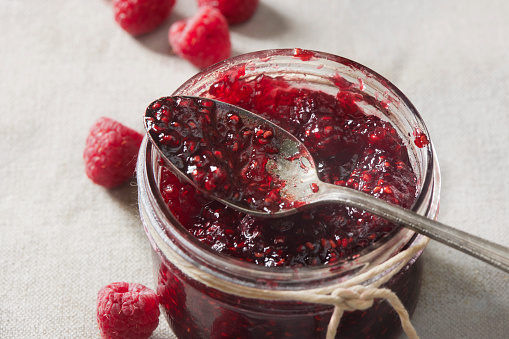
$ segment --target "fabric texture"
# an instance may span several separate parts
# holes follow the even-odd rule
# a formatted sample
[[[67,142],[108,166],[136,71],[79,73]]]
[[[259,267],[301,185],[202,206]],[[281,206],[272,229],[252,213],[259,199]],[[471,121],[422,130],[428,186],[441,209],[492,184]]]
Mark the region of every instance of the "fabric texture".
[[[139,220],[135,180],[113,191],[94,185],[85,175],[82,153],[88,130],[98,117],[107,116],[141,132],[143,110],[153,100],[169,94],[199,70],[172,54],[167,41],[168,27],[177,20],[193,15],[197,9],[195,1],[178,1],[169,19],[156,31],[137,38],[131,37],[114,22],[111,1],[48,0],[44,1],[2,1],[0,9],[0,184],[3,189],[0,200],[0,338],[99,338],[95,315],[96,299],[99,288],[113,281],[138,282],[154,288],[151,249]],[[403,1],[262,0],[254,17],[246,23],[231,27],[233,55],[266,49],[296,47],[333,53],[356,61],[380,73],[402,90],[419,111],[427,125],[441,165],[442,187],[440,221],[509,247],[509,177],[507,173],[509,137],[509,2],[499,0]],[[412,322],[421,338],[505,338],[509,332],[509,275],[432,240],[424,255],[424,276],[421,295]],[[163,316],[153,338],[174,338]]]

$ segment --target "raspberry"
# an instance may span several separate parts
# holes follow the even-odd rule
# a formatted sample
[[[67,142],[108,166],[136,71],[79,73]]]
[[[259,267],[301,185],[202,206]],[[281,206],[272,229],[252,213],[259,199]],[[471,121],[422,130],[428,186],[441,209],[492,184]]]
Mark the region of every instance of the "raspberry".
[[[227,20],[229,24],[237,24],[246,21],[252,17],[258,6],[259,0],[198,0],[198,6],[211,6],[216,8],[221,11],[221,12]]]
[[[115,282],[104,287],[98,292],[97,307],[97,319],[102,338],[114,339],[116,338],[129,339],[138,339],[149,338],[152,333],[158,326],[160,313],[158,297],[154,291],[140,284],[135,283]]]
[[[169,42],[174,52],[181,57],[187,60],[199,68],[204,68],[229,57],[231,52],[231,44],[228,24],[226,20],[219,10],[211,7],[201,7],[193,17],[175,22],[169,29]]]
[[[168,17],[175,3],[175,0],[114,0],[113,4],[116,22],[127,32],[135,36],[147,33],[153,30],[163,23]]]
[[[136,158],[143,136],[139,133],[109,118],[102,117],[96,121],[92,127],[86,141],[85,149],[83,154],[87,176],[95,183],[107,188],[111,188],[120,185],[131,177],[134,172],[136,164]]]

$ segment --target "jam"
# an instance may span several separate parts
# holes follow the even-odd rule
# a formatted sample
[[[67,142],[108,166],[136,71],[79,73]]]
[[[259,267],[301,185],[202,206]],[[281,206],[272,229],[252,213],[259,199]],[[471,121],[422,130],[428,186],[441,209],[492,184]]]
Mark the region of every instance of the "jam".
[[[264,300],[221,288],[222,281],[263,291],[306,291],[357,278],[359,269],[375,267],[416,243],[420,236],[361,210],[342,205],[325,205],[284,218],[264,219],[241,213],[206,197],[187,182],[177,178],[146,142],[141,150],[137,168],[140,197],[140,210],[147,235],[152,244],[158,293],[165,316],[173,332],[179,339],[222,338],[325,338],[333,310],[330,305],[291,300]],[[328,54],[295,49],[257,52],[232,59],[231,63],[217,65],[189,80],[174,95],[192,95],[213,98],[239,106],[258,114],[286,129],[304,143],[312,155],[322,181],[355,189],[395,204],[421,212],[432,218],[436,216],[438,203],[435,161],[426,150],[429,143],[422,121],[406,98],[387,81],[364,67],[348,60]],[[234,117],[225,124],[199,125],[209,134],[219,133],[227,150],[222,149],[207,155],[209,159],[224,157],[231,158],[236,178],[225,179],[219,172],[203,181],[209,183],[209,191],[224,187],[228,180],[239,180],[247,186],[238,192],[252,196],[255,203],[268,197],[270,192],[263,184],[270,182],[263,169],[264,154],[252,149],[256,135],[249,135],[247,144],[237,143],[242,133],[229,133],[242,130]],[[386,301],[375,299],[373,305],[366,310],[344,311],[337,329],[337,338],[397,338],[402,330],[399,316]],[[411,315],[415,309],[422,270],[420,252],[393,276],[385,280],[377,276],[374,281],[387,281],[380,286],[393,290]],[[195,161],[196,168],[205,167],[204,177],[213,173],[213,168],[203,163],[199,148],[181,133],[166,138],[170,146],[186,153],[185,159]],[[187,271],[191,267],[218,279],[215,289]],[[163,116],[167,103],[159,100],[150,107],[155,115]],[[262,189],[262,195],[248,189],[249,182],[257,182],[251,189]],[[257,135],[270,141],[270,135],[264,132]]]
[[[407,151],[392,125],[373,115],[365,115],[355,103],[355,99],[343,93],[335,96],[302,88],[292,87],[284,80],[261,76],[249,81],[240,79],[240,74],[226,76],[211,87],[208,93],[213,97],[239,106],[261,115],[285,128],[301,140],[313,156],[321,181],[354,188],[407,208],[411,206],[416,196],[416,179],[409,161]],[[396,225],[352,207],[333,205],[323,206],[288,217],[273,219],[258,218],[238,212],[206,197],[189,184],[181,182],[171,171],[162,170],[161,192],[170,210],[191,234],[215,251],[246,261],[267,266],[288,266],[325,265],[351,255],[371,245],[391,232]],[[274,151],[270,136],[264,137],[264,133],[244,135],[244,126],[228,121],[207,122],[205,118],[199,119],[187,111],[171,121],[177,121],[179,126],[170,132],[158,131],[163,140],[167,134],[177,139],[171,146],[174,156],[173,164],[190,160],[206,188],[217,182],[217,173],[221,168],[210,171],[210,164],[217,164],[213,150],[207,150],[208,138],[220,138],[224,146],[219,152],[222,157],[227,157],[238,167],[239,177],[245,185],[244,195],[252,199],[260,197],[262,202],[270,196],[274,200],[280,199],[276,192],[268,188],[271,179],[263,168],[267,158],[265,153]],[[152,104],[155,117],[172,104],[165,99],[161,99]],[[183,128],[184,120],[205,130],[197,134],[199,138],[191,138],[190,128]],[[221,185],[231,185],[231,179],[221,175]],[[213,177],[205,181],[206,175]],[[260,145],[260,138],[266,142]],[[210,153],[206,158],[204,152]]]
[[[167,321],[178,339],[221,339],[225,338],[246,339],[276,339],[287,338],[292,339],[325,338],[329,321],[332,313],[332,307],[312,304],[260,300],[235,297],[215,290],[188,278],[168,261],[162,262],[159,257],[155,257],[156,262],[160,263],[157,275],[158,282],[157,290]],[[338,328],[338,338],[361,339],[396,338],[402,333],[399,316],[389,304],[383,301],[375,300],[373,306],[365,311],[345,312]],[[419,258],[407,271],[399,272],[386,287],[395,291],[410,314],[415,310],[422,271],[422,264]]]
[[[243,120],[239,114],[217,107],[215,102],[204,98],[182,97],[165,97],[157,100],[146,109],[145,122],[150,135],[168,160],[199,187],[211,195],[234,202],[238,205],[254,210],[262,210],[270,213],[278,210],[286,204],[278,192],[285,183],[267,172],[266,166],[270,158],[279,153],[279,146],[275,128],[266,122],[254,122],[249,119]]]

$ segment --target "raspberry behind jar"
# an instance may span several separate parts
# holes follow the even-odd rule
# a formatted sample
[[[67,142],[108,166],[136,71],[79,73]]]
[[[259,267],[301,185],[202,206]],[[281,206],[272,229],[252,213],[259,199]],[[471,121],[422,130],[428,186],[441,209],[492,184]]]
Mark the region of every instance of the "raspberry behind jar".
[[[175,0],[114,0],[113,5],[116,22],[127,32],[134,36],[141,35],[152,31],[163,23],[169,16],[175,4]]]
[[[200,7],[209,6],[217,8],[225,17],[229,24],[238,24],[246,21],[250,19],[254,14],[259,4],[259,0],[198,0],[198,4]]]

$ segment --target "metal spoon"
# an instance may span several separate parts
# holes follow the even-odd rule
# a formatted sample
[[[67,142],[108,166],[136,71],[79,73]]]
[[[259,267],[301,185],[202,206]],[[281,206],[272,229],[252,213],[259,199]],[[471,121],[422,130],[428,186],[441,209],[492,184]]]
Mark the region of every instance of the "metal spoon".
[[[256,127],[271,131],[271,138],[275,138],[279,151],[270,158],[264,169],[281,185],[278,187],[283,203],[274,208],[256,208],[235,196],[207,190],[198,183],[189,168],[184,169],[180,160],[176,161],[174,155],[175,147],[170,147],[163,141],[161,129],[172,127],[161,121],[160,113],[155,113],[154,103],[147,109],[144,120],[146,129],[156,149],[177,174],[191,183],[198,189],[212,198],[245,213],[261,217],[278,217],[287,216],[318,205],[336,203],[358,208],[391,221],[461,251],[509,273],[509,248],[488,241],[422,216],[414,212],[389,203],[362,192],[349,188],[326,183],[319,180],[313,158],[305,146],[297,139],[285,130],[263,118],[242,108],[211,99],[181,96],[165,98],[172,102],[183,102],[187,100],[208,107],[215,107],[216,116],[231,114],[237,115],[247,127]]]

